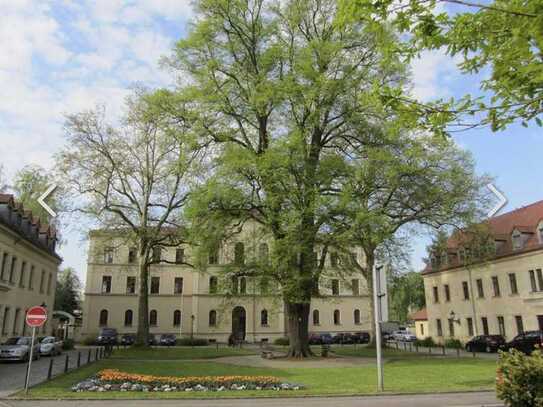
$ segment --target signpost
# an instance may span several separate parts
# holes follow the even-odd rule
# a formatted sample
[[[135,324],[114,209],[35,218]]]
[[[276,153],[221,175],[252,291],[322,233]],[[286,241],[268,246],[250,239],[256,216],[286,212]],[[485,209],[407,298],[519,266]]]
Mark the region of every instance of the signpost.
[[[381,323],[388,320],[388,301],[386,293],[386,276],[385,267],[382,265],[375,265],[373,269],[373,286],[374,306],[375,328],[376,351],[377,357],[378,385],[378,391],[384,391],[384,378],[383,371],[382,348]]]
[[[47,311],[45,307],[39,306],[34,306],[27,310],[26,317],[26,324],[32,328],[32,337],[28,363],[27,368],[25,384],[25,393],[28,393],[28,389],[30,381],[31,364],[34,356],[34,348],[36,332],[36,328],[44,325],[47,320]]]

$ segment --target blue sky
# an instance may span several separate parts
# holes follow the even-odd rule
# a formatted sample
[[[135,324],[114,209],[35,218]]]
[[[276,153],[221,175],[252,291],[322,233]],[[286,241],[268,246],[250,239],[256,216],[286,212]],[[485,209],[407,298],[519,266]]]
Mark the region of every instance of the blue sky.
[[[173,75],[159,68],[159,58],[169,53],[174,42],[185,34],[191,14],[190,2],[186,0],[110,0],[82,1],[60,0],[52,1],[0,0],[0,90],[0,161],[8,178],[24,165],[33,163],[51,168],[54,153],[63,145],[63,115],[103,104],[112,118],[122,113],[123,100],[134,85],[143,85],[148,87],[171,86],[175,81]],[[505,131],[495,134],[486,129],[478,129],[454,136],[458,143],[474,155],[478,171],[495,177],[497,186],[509,199],[508,210],[543,199],[540,170],[543,154],[542,130],[534,126],[527,129],[520,126],[511,126]],[[453,60],[439,52],[428,52],[412,65],[414,94],[423,100],[454,96],[477,91],[479,78],[460,76]],[[86,257],[86,242],[74,231],[66,236],[68,243],[61,248],[65,266],[73,266],[84,278]],[[418,237],[413,243],[413,266],[419,269],[428,239]]]

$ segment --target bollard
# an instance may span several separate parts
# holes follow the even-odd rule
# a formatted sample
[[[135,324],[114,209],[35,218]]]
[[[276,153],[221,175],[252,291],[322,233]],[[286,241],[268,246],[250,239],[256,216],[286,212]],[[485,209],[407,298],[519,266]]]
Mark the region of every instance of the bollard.
[[[98,359],[99,349],[101,348],[96,348],[95,353],[95,361],[99,360]]]
[[[457,349],[457,357],[460,357],[460,348],[457,347],[456,351]]]
[[[399,348],[399,342],[397,341],[395,342],[396,346],[397,351]]]
[[[47,376],[47,380],[50,380],[52,377],[52,372],[54,360],[54,358],[51,358],[50,361]]]
[[[431,350],[432,349],[430,345],[428,348],[429,352],[430,355],[432,353]]]
[[[446,355],[446,349],[444,345],[442,347],[442,354],[445,355]]]
[[[88,352],[87,360],[87,364],[90,363],[91,359],[91,349],[89,349]]]
[[[417,344],[416,343],[415,348],[416,353],[420,352],[419,351],[419,345]]]
[[[79,350],[78,354],[77,363],[77,367],[79,368],[81,364],[81,353]]]
[[[67,353],[65,359],[64,373],[66,373],[68,371],[69,363],[69,356]]]
[[[216,342],[216,350],[218,353],[219,349],[219,342]]]
[[[404,347],[404,351],[408,350],[407,349],[407,342],[405,342],[403,343]]]

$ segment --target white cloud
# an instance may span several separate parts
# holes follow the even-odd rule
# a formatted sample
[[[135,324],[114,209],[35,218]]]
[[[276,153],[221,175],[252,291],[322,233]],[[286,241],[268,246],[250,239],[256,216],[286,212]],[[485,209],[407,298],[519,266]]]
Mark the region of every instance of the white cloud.
[[[458,70],[454,59],[446,55],[443,51],[424,51],[419,58],[413,61],[411,67],[413,84],[412,95],[421,101],[427,101],[432,99],[450,96],[451,91],[447,86],[449,82],[453,79]]]
[[[104,105],[110,118],[115,119],[123,113],[125,99],[135,83],[150,87],[171,85],[174,80],[170,74],[159,69],[158,60],[163,55],[168,54],[183,25],[191,15],[190,2],[183,0],[45,0],[38,2],[31,0],[0,0],[0,87],[2,94],[0,101],[0,161],[9,177],[25,165],[33,163],[49,168],[53,166],[53,154],[61,148],[64,142],[62,126],[65,114]],[[84,270],[84,247],[78,246],[78,235],[70,235],[68,244],[60,250],[68,265],[73,266],[80,271]],[[177,23],[180,29],[175,33],[171,30]]]

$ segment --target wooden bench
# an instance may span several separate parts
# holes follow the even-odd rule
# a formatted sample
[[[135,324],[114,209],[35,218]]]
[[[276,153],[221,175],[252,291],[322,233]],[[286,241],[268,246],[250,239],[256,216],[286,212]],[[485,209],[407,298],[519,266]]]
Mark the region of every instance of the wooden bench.
[[[261,353],[261,357],[265,359],[273,359],[273,352],[269,350],[263,350]]]

